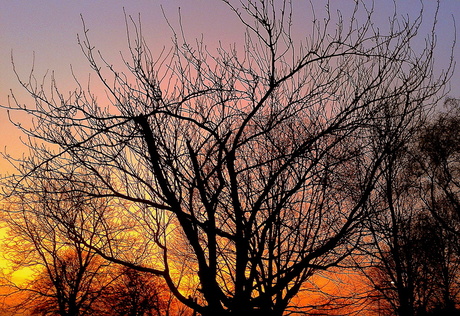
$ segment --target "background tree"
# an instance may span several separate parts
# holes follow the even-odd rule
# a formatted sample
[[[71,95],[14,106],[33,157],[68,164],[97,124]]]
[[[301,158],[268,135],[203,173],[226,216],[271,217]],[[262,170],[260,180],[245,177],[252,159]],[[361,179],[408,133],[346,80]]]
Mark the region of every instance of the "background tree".
[[[26,299],[17,307],[30,311],[30,315],[79,315],[104,314],[100,304],[100,296],[103,290],[111,280],[111,276],[93,261],[83,257],[83,262],[78,254],[72,253],[68,253],[56,258],[56,262],[51,270],[40,271],[27,285],[27,287],[16,287],[21,292],[27,292],[25,295]],[[86,266],[87,262],[91,262],[91,266]]]
[[[417,162],[418,174],[421,187],[420,196],[422,202],[436,220],[439,227],[438,232],[428,231],[432,237],[431,244],[436,247],[433,251],[432,257],[443,260],[438,261],[436,278],[439,291],[436,303],[438,310],[454,311],[457,306],[460,282],[459,267],[459,246],[458,242],[460,219],[460,184],[459,180],[460,172],[460,140],[458,128],[460,122],[459,101],[448,97],[445,103],[447,111],[436,113],[421,130],[420,136],[414,156]]]
[[[106,292],[103,299],[111,315],[130,316],[157,316],[168,315],[168,309],[169,291],[165,285],[161,283],[158,277],[127,268],[121,267],[120,276],[111,286],[107,288]]]
[[[50,180],[45,182],[29,183],[27,188],[33,192],[15,196],[9,200],[8,209],[4,210],[2,220],[6,221],[8,229],[8,237],[5,242],[7,257],[13,264],[13,270],[27,268],[33,271],[33,275],[24,283],[16,284],[10,281],[3,285],[10,287],[12,297],[18,297],[19,304],[12,308],[18,311],[27,311],[33,315],[54,315],[71,316],[97,314],[101,313],[100,297],[108,285],[117,277],[110,268],[111,263],[103,259],[89,247],[75,240],[68,230],[57,221],[56,217],[64,217],[81,231],[85,230],[88,244],[97,243],[98,239],[94,232],[87,229],[87,225],[93,227],[98,224],[94,221],[101,212],[110,212],[107,202],[101,199],[95,200],[87,199],[78,193],[74,187],[61,188],[62,182],[54,182]],[[92,214],[91,218],[80,216],[85,213]]]
[[[436,80],[433,76],[434,32],[426,41],[426,46],[416,55],[411,44],[421,26],[421,15],[413,21],[391,17],[386,34],[373,24],[373,12],[358,1],[347,23],[339,13],[334,19],[326,6],[326,19],[313,19],[310,33],[299,43],[291,36],[292,4],[288,1],[248,1],[237,7],[224,0],[247,29],[242,50],[218,48],[214,55],[200,40],[193,45],[174,32],[172,51],[154,58],[144,40],[140,23],[133,23],[128,33],[130,56],[125,61],[128,71],[120,72],[98,55],[89,40],[86,26],[79,43],[91,66],[106,87],[111,103],[104,107],[97,104],[95,97],[80,86],[67,97],[60,93],[52,78],[50,95],[36,84],[33,73],[23,85],[36,100],[34,107],[11,103],[9,108],[30,113],[34,123],[32,129],[19,126],[30,138],[31,157],[18,160],[19,175],[12,177],[12,195],[30,191],[24,183],[50,179],[78,184],[82,195],[92,199],[116,199],[124,202],[118,214],[128,222],[114,220],[109,214],[98,213],[97,239],[93,244],[85,232],[65,216],[55,217],[77,241],[95,251],[105,259],[137,270],[162,276],[172,293],[183,303],[203,315],[281,315],[305,282],[317,271],[336,266],[350,255],[360,242],[364,222],[369,215],[368,203],[377,181],[385,170],[384,160],[394,151],[394,136],[412,132],[407,127],[420,118],[433,103],[449,76],[450,70]],[[185,284],[179,281],[177,270],[196,277]],[[360,22],[357,12],[363,12],[365,16]],[[386,126],[390,115],[392,124]]]
[[[437,315],[441,314],[448,315],[460,315],[459,303],[460,303],[460,259],[458,251],[458,240],[456,236],[441,226],[440,223],[431,216],[426,216],[421,223],[421,229],[419,233],[422,234],[421,256],[426,262],[427,269],[433,278],[423,280],[433,287],[430,298],[428,296],[426,307],[421,311],[427,311],[426,315]]]
[[[460,162],[460,137],[458,132],[460,121],[460,100],[449,98],[446,102],[447,111],[443,113],[438,113],[427,125],[421,133],[416,159],[418,163],[421,180],[428,197],[424,199],[425,204],[432,213],[446,229],[458,235],[460,234]]]
[[[431,197],[433,196],[433,187],[427,184],[436,172],[437,166],[427,166],[426,151],[426,147],[434,138],[427,135],[432,130],[433,118],[428,118],[419,125],[413,139],[406,139],[393,159],[388,161],[389,165],[375,190],[377,198],[372,206],[375,216],[370,218],[369,227],[373,240],[368,254],[371,258],[371,269],[365,272],[374,287],[387,303],[379,304],[389,310],[389,314],[408,315],[427,315],[431,313],[455,314],[458,299],[459,271],[458,244],[453,230],[445,228],[441,215],[445,208],[440,212],[432,209]],[[436,118],[436,129],[447,131]],[[449,226],[455,227],[455,223],[450,216]],[[440,139],[436,139],[436,146],[443,146]],[[442,137],[450,138],[444,132]]]
[[[175,308],[179,312],[179,307],[173,306],[164,284],[160,283],[154,276],[115,265],[99,256],[90,247],[101,242],[100,233],[109,232],[99,227],[108,223],[99,220],[100,215],[116,216],[111,203],[106,199],[86,199],[79,193],[82,190],[73,183],[68,183],[65,188],[61,187],[64,183],[48,180],[43,183],[28,183],[28,189],[34,186],[33,193],[16,196],[9,201],[9,208],[5,210],[3,219],[7,224],[9,237],[5,245],[8,250],[8,257],[14,264],[13,269],[29,267],[34,273],[25,284],[16,284],[10,281],[2,284],[10,288],[9,294],[19,302],[9,310],[32,315],[54,315],[69,316],[92,315],[128,315],[132,316],[153,315],[166,315]],[[74,238],[73,229],[85,234],[86,246]],[[72,223],[72,230],[65,226],[64,223]],[[121,225],[116,228],[123,229]]]
[[[458,315],[456,308],[458,300],[458,256],[453,250],[454,244],[452,240],[433,218],[425,213],[399,219],[397,228],[401,230],[397,238],[386,239],[382,237],[385,233],[382,227],[377,237],[381,238],[375,254],[371,263],[371,268],[367,267],[365,273],[376,292],[374,307],[383,315]]]
[[[370,250],[367,254],[370,258],[372,268],[366,274],[374,287],[389,305],[390,314],[405,315],[415,315],[417,297],[420,265],[419,256],[421,243],[418,239],[417,232],[418,218],[421,211],[420,206],[413,194],[415,191],[411,176],[407,171],[410,164],[410,158],[407,153],[407,140],[401,139],[397,150],[385,161],[387,167],[375,190],[375,198],[369,206],[374,216],[369,219],[369,228],[372,238]]]

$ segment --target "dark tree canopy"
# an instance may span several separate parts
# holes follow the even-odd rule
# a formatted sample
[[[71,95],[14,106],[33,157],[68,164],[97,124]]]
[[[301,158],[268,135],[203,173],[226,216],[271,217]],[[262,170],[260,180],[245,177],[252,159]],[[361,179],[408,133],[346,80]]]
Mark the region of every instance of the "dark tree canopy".
[[[140,26],[128,17],[130,55],[125,58],[126,70],[118,70],[104,60],[90,42],[86,26],[79,43],[92,68],[102,81],[111,101],[101,105],[81,84],[67,97],[52,84],[52,92],[47,94],[32,76],[22,84],[36,100],[34,105],[10,104],[9,108],[28,113],[34,121],[30,129],[17,124],[29,137],[30,157],[15,161],[20,173],[10,179],[11,194],[28,192],[34,182],[52,179],[90,199],[106,199],[114,206],[114,212],[90,214],[81,209],[80,219],[98,219],[90,228],[77,227],[66,215],[52,217],[78,241],[108,260],[142,272],[148,272],[163,277],[172,293],[184,304],[204,315],[281,315],[305,282],[318,270],[337,266],[348,258],[362,239],[364,222],[372,213],[367,206],[373,198],[375,185],[388,167],[386,163],[405,138],[411,137],[413,128],[440,96],[451,70],[437,78],[433,76],[434,33],[427,36],[425,47],[416,53],[411,46],[421,26],[421,15],[413,21],[392,16],[386,34],[373,24],[373,14],[358,0],[349,22],[329,11],[326,19],[307,22],[311,27],[302,42],[296,42],[290,34],[292,5],[289,1],[264,1],[246,0],[237,5],[224,1],[247,29],[242,50],[219,47],[214,52],[201,41],[190,43],[174,32],[172,49],[154,57],[146,44]],[[95,235],[98,241],[88,240],[88,231]],[[360,24],[357,14],[365,14]]]

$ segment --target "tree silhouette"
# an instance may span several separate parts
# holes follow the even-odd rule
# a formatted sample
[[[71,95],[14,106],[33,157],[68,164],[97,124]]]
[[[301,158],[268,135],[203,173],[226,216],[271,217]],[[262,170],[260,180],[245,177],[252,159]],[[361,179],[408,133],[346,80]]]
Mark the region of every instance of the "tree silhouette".
[[[390,315],[430,315],[438,313],[449,315],[457,315],[456,305],[459,287],[459,254],[455,228],[458,224],[453,206],[445,199],[443,188],[437,188],[442,173],[455,171],[455,159],[446,159],[446,152],[456,153],[451,130],[455,125],[453,116],[447,120],[446,114],[436,114],[427,118],[414,127],[416,131],[412,139],[406,139],[401,142],[400,150],[388,161],[388,165],[375,191],[377,198],[369,206],[375,215],[369,218],[369,229],[374,240],[369,246],[367,254],[370,258],[371,268],[363,270],[370,282],[379,294],[377,296],[385,300],[381,305]],[[441,159],[449,164],[450,168],[439,168]]]
[[[108,199],[86,199],[79,192],[79,188],[72,184],[64,188],[60,187],[64,182],[55,182],[44,176],[45,183],[35,183],[34,192],[11,198],[2,218],[8,225],[8,237],[5,243],[7,258],[13,262],[13,270],[28,267],[35,273],[25,282],[12,282],[11,278],[3,278],[2,287],[9,289],[5,293],[13,303],[3,309],[16,313],[35,315],[81,316],[86,315],[126,315],[131,316],[164,315],[174,309],[180,312],[166,292],[166,287],[155,276],[115,265],[99,256],[90,246],[102,242],[98,235],[103,230],[97,229],[98,225],[107,224],[99,220],[100,214],[115,216]],[[78,230],[80,237],[85,237],[86,245],[75,239],[74,230]],[[72,222],[72,228],[66,225]]]
[[[458,181],[460,173],[460,139],[458,133],[458,126],[460,122],[459,101],[448,97],[445,103],[447,108],[446,112],[436,114],[422,129],[415,156],[417,163],[419,179],[422,187],[420,196],[425,206],[437,222],[439,228],[435,231],[431,228],[428,233],[432,237],[429,241],[430,247],[424,247],[432,250],[429,256],[435,265],[437,293],[435,299],[436,312],[457,316],[460,312],[457,308],[456,303],[458,301],[460,285],[459,278],[459,256],[458,237],[460,233],[460,182]]]
[[[105,304],[108,308],[108,314],[112,315],[129,316],[159,316],[166,315],[168,298],[167,297],[169,292],[164,284],[160,283],[157,277],[128,268],[122,268],[120,276],[106,291],[103,298]]]
[[[8,201],[8,208],[4,210],[2,219],[8,224],[8,237],[5,242],[3,250],[7,257],[13,264],[13,270],[24,268],[30,268],[34,273],[27,281],[14,283],[10,280],[2,284],[11,290],[7,292],[16,302],[10,310],[27,311],[33,315],[50,315],[73,316],[99,314],[100,308],[99,304],[100,296],[108,285],[117,277],[109,268],[111,263],[104,260],[89,247],[75,240],[67,228],[58,221],[56,217],[65,217],[81,230],[85,230],[88,244],[97,241],[96,235],[86,228],[91,219],[81,217],[82,212],[95,215],[99,212],[108,211],[108,207],[104,200],[88,200],[68,187],[65,189],[61,187],[62,182],[55,182],[48,180],[44,182],[37,182],[28,188],[35,192],[15,196]]]
[[[386,167],[383,162],[395,150],[394,139],[412,133],[409,127],[434,103],[450,74],[450,69],[437,79],[433,75],[434,32],[426,39],[426,47],[416,54],[411,45],[421,25],[421,15],[413,21],[391,17],[386,34],[373,24],[373,12],[357,1],[349,22],[330,14],[328,7],[325,20],[313,19],[310,32],[302,42],[296,42],[291,33],[292,2],[247,0],[237,7],[228,1],[224,1],[247,29],[243,49],[217,47],[215,55],[199,40],[193,44],[186,41],[181,32],[174,32],[172,50],[154,58],[145,42],[140,24],[127,19],[130,55],[125,61],[127,69],[122,73],[101,57],[89,40],[86,25],[79,43],[92,68],[105,86],[111,102],[104,107],[81,85],[67,97],[60,93],[53,78],[51,95],[35,83],[34,74],[22,84],[35,99],[35,106],[11,104],[9,108],[29,113],[34,120],[31,128],[17,124],[30,138],[31,157],[16,161],[20,174],[11,178],[12,194],[29,190],[29,184],[43,178],[78,184],[80,193],[91,199],[109,199],[120,201],[117,218],[99,211],[95,230],[99,242],[91,243],[86,232],[63,215],[56,218],[76,240],[108,260],[136,270],[161,276],[177,299],[202,315],[282,315],[291,300],[316,271],[336,266],[349,257],[361,240],[365,220],[371,214],[366,206],[372,197],[375,185]],[[362,11],[366,16],[360,24],[358,16]],[[186,274],[189,282],[181,282]]]
[[[460,235],[460,184],[459,180],[460,168],[460,138],[458,134],[458,127],[460,123],[460,100],[449,98],[446,101],[447,112],[439,114],[430,121],[421,132],[418,151],[416,158],[420,169],[421,181],[429,197],[424,200],[426,205],[445,228],[455,234]]]

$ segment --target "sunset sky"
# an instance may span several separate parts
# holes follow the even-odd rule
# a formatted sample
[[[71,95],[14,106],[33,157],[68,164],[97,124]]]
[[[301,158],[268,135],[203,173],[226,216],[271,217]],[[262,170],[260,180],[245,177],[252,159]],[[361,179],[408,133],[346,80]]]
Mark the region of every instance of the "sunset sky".
[[[82,36],[85,23],[91,43],[118,72],[128,71],[123,65],[122,56],[128,56],[125,15],[141,21],[144,37],[154,56],[172,46],[173,29],[181,34],[181,27],[184,35],[191,44],[202,39],[211,55],[220,47],[229,48],[234,45],[238,51],[243,50],[245,30],[238,18],[222,0],[135,0],[131,1],[107,0],[0,0],[0,106],[8,106],[14,95],[19,104],[29,104],[33,108],[33,101],[19,83],[18,78],[27,82],[32,68],[39,83],[44,76],[54,76],[61,94],[73,90],[77,85],[74,78],[85,87],[91,81],[92,92],[99,96],[100,106],[105,106],[104,91],[94,75],[78,43],[78,36]],[[455,20],[460,35],[460,0],[441,0],[437,18],[435,60],[435,74],[441,75],[449,64],[455,37]],[[293,20],[292,37],[296,45],[310,34],[313,18],[324,21],[326,0],[293,0]],[[388,0],[375,0],[374,22],[384,35],[388,25],[388,19],[396,8],[397,16],[403,16],[411,21],[416,18],[422,7],[419,0]],[[0,109],[0,151],[17,157],[28,154],[25,146],[21,144],[21,134],[9,120],[6,109]],[[416,54],[424,47],[426,38],[430,33],[436,10],[436,0],[425,0],[423,20],[419,36],[413,47]],[[457,68],[453,73],[448,96],[460,99],[460,42],[453,50]],[[353,0],[330,0],[333,19],[340,10],[346,24],[353,8]],[[0,176],[14,172],[13,168],[0,156]],[[21,113],[11,112],[12,121],[27,123],[27,118]],[[3,262],[0,248],[0,271],[6,266]],[[365,15],[358,14],[358,21],[365,21]],[[3,228],[0,232],[0,239],[6,240]],[[362,0],[370,7],[373,0]],[[229,0],[237,4],[240,0]]]
[[[143,0],[132,1],[110,0],[85,0],[73,1],[51,0],[0,0],[0,104],[7,104],[11,88],[21,103],[31,102],[19,85],[12,69],[11,55],[13,55],[17,71],[25,80],[30,71],[35,53],[35,75],[40,79],[48,70],[54,72],[61,91],[68,91],[76,86],[71,77],[70,65],[83,84],[87,82],[90,70],[77,43],[77,34],[81,34],[83,29],[80,14],[84,18],[92,42],[110,62],[116,64],[120,62],[120,51],[126,50],[126,42],[123,7],[127,14],[137,17],[140,12],[145,37],[154,53],[159,51],[164,47],[169,47],[172,33],[167,24],[164,15],[168,18],[173,27],[179,27],[179,6],[186,37],[191,40],[202,35],[211,53],[221,40],[224,44],[241,43],[243,29],[235,15],[231,13],[225,4],[216,0]],[[454,34],[453,16],[460,22],[460,0],[442,0],[438,18],[437,39],[438,43],[436,60],[438,73],[447,65]],[[0,148],[16,155],[21,154],[24,149],[18,144],[19,134],[8,121],[6,113],[3,109],[0,113]],[[301,38],[310,30],[311,8],[309,1],[294,0],[294,37]],[[375,21],[383,26],[393,8],[391,1],[376,0]],[[415,16],[420,9],[420,2],[416,0],[397,0],[397,14]],[[460,98],[460,68],[453,74],[451,96]],[[331,0],[333,10],[339,8],[346,13],[350,9],[352,1]],[[425,5],[426,22],[431,23],[435,7],[435,0],[428,0]],[[314,0],[313,2],[320,18],[325,1]],[[0,161],[0,173],[11,170],[4,161]],[[460,61],[460,44],[455,49],[455,59]],[[21,120],[21,116],[15,115],[15,119]],[[421,30],[428,32],[428,27]]]

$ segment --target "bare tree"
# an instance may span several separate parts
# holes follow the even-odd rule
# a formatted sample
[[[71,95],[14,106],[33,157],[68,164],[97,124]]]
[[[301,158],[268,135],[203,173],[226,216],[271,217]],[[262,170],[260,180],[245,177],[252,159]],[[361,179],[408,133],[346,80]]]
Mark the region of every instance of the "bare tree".
[[[21,314],[74,316],[89,315],[166,315],[174,308],[179,312],[178,306],[171,306],[173,302],[165,286],[155,276],[115,265],[99,256],[92,248],[95,244],[99,246],[102,240],[98,234],[110,232],[98,226],[114,224],[100,219],[102,214],[108,217],[118,216],[113,210],[114,205],[107,199],[94,199],[85,197],[80,194],[82,189],[71,183],[62,188],[64,181],[55,182],[44,175],[45,183],[28,183],[28,189],[34,191],[27,194],[15,196],[8,201],[8,208],[3,211],[3,221],[7,224],[8,234],[5,244],[7,257],[13,264],[13,270],[27,268],[35,273],[25,282],[13,282],[11,278],[3,278],[2,286],[8,290],[5,294],[13,304],[8,310]],[[85,239],[85,243],[81,243],[75,236],[74,231],[78,231],[78,236]],[[122,233],[122,224],[115,227],[118,233]]]
[[[52,78],[50,95],[36,82],[33,73],[22,84],[35,99],[35,106],[12,103],[9,108],[29,113],[34,120],[31,129],[17,124],[30,138],[31,157],[17,160],[19,175],[12,177],[13,189],[10,194],[28,190],[27,182],[49,178],[81,184],[81,193],[92,199],[108,198],[123,201],[119,214],[123,220],[116,221],[108,214],[98,213],[98,243],[91,243],[85,231],[75,227],[70,220],[62,216],[56,219],[65,225],[76,240],[108,260],[138,270],[162,276],[172,292],[181,302],[203,315],[282,315],[291,300],[317,270],[337,266],[352,253],[362,237],[362,224],[369,214],[368,203],[377,181],[385,169],[383,162],[392,152],[394,136],[410,133],[409,125],[434,103],[450,74],[450,69],[437,79],[433,77],[434,28],[426,40],[426,47],[416,54],[411,43],[420,29],[422,13],[413,21],[392,16],[386,34],[373,24],[373,11],[357,0],[349,22],[328,12],[324,20],[314,19],[303,41],[297,43],[290,34],[292,5],[289,1],[247,1],[236,5],[224,1],[247,29],[243,49],[218,47],[214,55],[201,40],[190,44],[178,33],[174,33],[172,49],[155,58],[144,41],[140,24],[127,19],[130,56],[125,60],[126,72],[118,71],[101,57],[89,41],[86,27],[79,43],[92,68],[105,86],[111,101],[107,106],[98,105],[94,96],[80,85],[67,97],[60,93]],[[361,11],[365,16],[361,24],[358,17]],[[392,125],[386,125],[390,115]]]
[[[459,259],[457,251],[457,241],[453,234],[443,229],[435,219],[426,212],[399,213],[396,222],[388,221],[387,225],[374,223],[373,232],[375,240],[373,247],[374,253],[369,253],[372,257],[371,268],[367,267],[364,271],[375,290],[374,299],[375,297],[374,308],[378,309],[380,314],[387,315],[458,315],[457,305],[459,300]],[[395,231],[399,231],[396,236]]]
[[[104,302],[107,307],[108,314],[112,315],[129,316],[156,316],[169,315],[167,309],[168,309],[169,291],[159,278],[153,275],[144,273],[128,268],[123,267],[120,276],[111,286],[107,288],[106,292],[103,297]]]
[[[384,310],[389,311],[389,315],[415,315],[420,262],[419,249],[421,244],[417,238],[415,231],[417,230],[418,218],[421,212],[420,203],[417,203],[417,185],[410,172],[411,159],[407,152],[408,138],[399,140],[398,148],[385,161],[386,167],[380,180],[374,191],[375,197],[369,206],[373,214],[369,219],[369,228],[372,238],[369,249],[366,253],[370,260],[370,266],[364,269],[365,274],[377,292],[386,302],[381,303],[378,298],[380,313]]]
[[[69,187],[62,188],[63,182],[54,182],[50,180],[29,185],[28,190],[35,191],[15,196],[8,201],[8,208],[3,211],[2,220],[7,223],[8,235],[4,247],[4,252],[13,264],[13,269],[29,268],[35,273],[25,282],[15,283],[9,280],[2,284],[11,290],[7,293],[12,299],[18,302],[11,308],[17,311],[27,311],[34,315],[53,315],[72,316],[93,314],[99,310],[99,299],[105,288],[117,277],[109,268],[111,263],[103,259],[90,248],[73,238],[67,227],[62,225],[56,218],[61,218],[65,217],[67,222],[72,222],[74,227],[79,227],[79,231],[86,231],[86,241],[89,245],[99,242],[94,230],[86,229],[87,225],[93,227],[98,224],[89,217],[81,217],[83,213],[93,214],[92,219],[96,218],[100,212],[109,212],[109,207],[102,199],[96,200],[88,200]]]
[[[431,166],[435,157],[445,161],[445,151],[456,152],[452,143],[451,130],[456,124],[449,120],[449,124],[441,124],[446,118],[443,113],[440,120],[436,118],[434,125],[431,117],[427,117],[414,126],[415,132],[412,139],[401,139],[399,149],[384,163],[388,164],[375,190],[376,197],[369,206],[375,215],[369,218],[369,229],[373,238],[367,254],[370,258],[371,268],[364,269],[364,273],[379,294],[386,302],[379,302],[382,308],[392,315],[428,315],[439,313],[451,315],[457,315],[456,305],[458,300],[459,270],[458,244],[456,240],[454,227],[458,227],[452,207],[444,198],[439,199],[439,192],[446,191],[433,188],[438,184],[435,175],[440,175],[437,163]],[[433,160],[426,158],[431,155]]]
[[[460,233],[460,182],[458,181],[460,173],[460,139],[458,133],[458,126],[460,122],[459,101],[448,97],[445,103],[447,111],[443,113],[436,113],[422,129],[414,156],[417,162],[419,180],[421,185],[421,200],[436,221],[438,225],[431,225],[429,232],[432,252],[431,257],[435,258],[436,268],[436,283],[438,290],[435,300],[437,309],[445,313],[450,312],[460,314],[456,309],[459,298],[460,281],[459,260],[460,251],[458,243],[458,237]],[[439,227],[434,231],[432,227]]]
[[[425,204],[445,228],[455,234],[460,235],[460,184],[459,180],[460,170],[460,138],[458,132],[458,127],[460,123],[460,101],[456,99],[448,98],[445,103],[448,112],[442,113],[437,113],[421,132],[418,150],[416,154],[416,158],[420,171],[420,178],[426,192]]]

